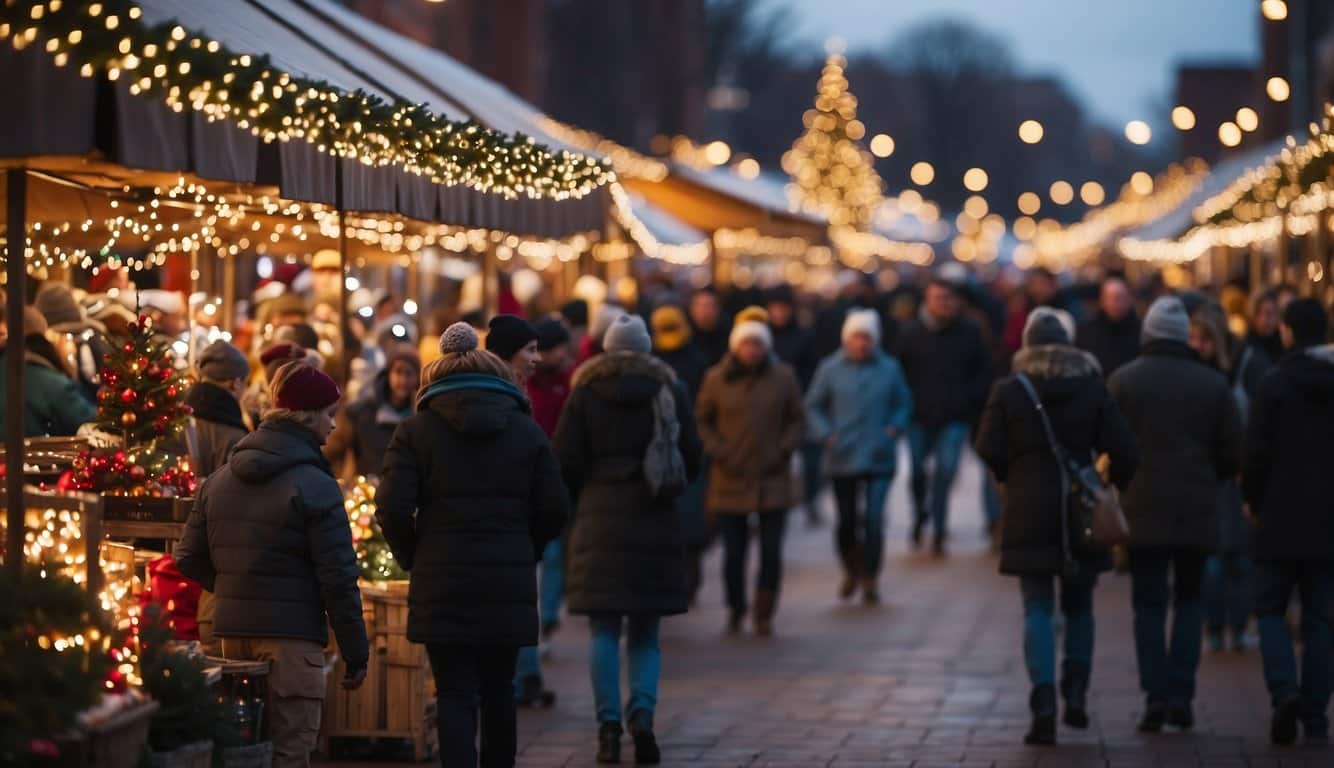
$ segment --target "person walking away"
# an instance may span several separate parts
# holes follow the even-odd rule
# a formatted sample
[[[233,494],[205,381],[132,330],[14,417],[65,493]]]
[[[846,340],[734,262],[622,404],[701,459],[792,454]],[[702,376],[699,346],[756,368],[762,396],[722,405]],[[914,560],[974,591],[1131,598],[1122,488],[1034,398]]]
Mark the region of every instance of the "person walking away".
[[[1092,354],[1098,361],[1104,376],[1108,377],[1123,365],[1137,357],[1139,350],[1141,328],[1130,291],[1124,279],[1117,274],[1106,278],[1101,285],[1099,297],[1099,308],[1096,314],[1079,325],[1075,340],[1078,347]]]
[[[673,305],[664,305],[653,312],[650,319],[655,356],[672,368],[679,382],[683,384],[693,404],[697,398],[699,389],[709,365],[703,353],[693,342],[689,322],[684,311]],[[708,481],[708,463],[706,457],[701,460],[701,470],[677,499],[677,505],[681,518],[686,550],[686,589],[693,606],[703,581],[702,567],[704,558],[713,541],[714,531],[705,509],[705,497]]]
[[[401,344],[393,350],[385,368],[375,375],[370,385],[357,400],[340,410],[336,429],[323,451],[337,471],[347,466],[351,457],[352,476],[378,477],[388,445],[397,427],[413,414],[413,399],[416,392],[422,366],[416,350]],[[349,473],[340,472],[346,478]]]
[[[538,350],[538,331],[526,320],[515,315],[498,315],[489,321],[485,348],[510,365],[513,379],[520,387],[525,386],[530,377],[536,372],[540,358]]]
[[[1044,412],[1062,452],[1086,465],[1104,453],[1110,458],[1111,483],[1124,489],[1135,473],[1138,458],[1134,435],[1109,394],[1095,356],[1072,346],[1073,320],[1062,311],[1041,306],[1030,313],[1023,332],[1023,345],[1012,361],[1013,374],[995,383],[982,416],[974,445],[979,455],[1006,489],[1000,534],[1000,573],[1019,578],[1024,614],[1024,656],[1031,684],[1030,703],[1032,723],[1024,742],[1031,744],[1056,743],[1056,633],[1052,625],[1058,603],[1065,623],[1060,689],[1064,703],[1064,723],[1079,730],[1088,727],[1087,695],[1094,652],[1095,631],[1092,598],[1098,575],[1112,566],[1106,549],[1081,546],[1072,541],[1064,470],[1056,459],[1042,418]],[[1040,414],[1034,394],[1044,410]]]
[[[710,466],[706,504],[709,514],[718,521],[725,547],[724,570],[727,599],[730,610],[729,631],[739,632],[747,614],[746,566],[752,514],[757,518],[760,542],[760,560],[753,619],[756,634],[770,636],[782,577],[782,543],[787,511],[792,504],[791,457],[804,441],[805,425],[799,384],[791,367],[776,360],[772,353],[772,337],[767,325],[757,320],[743,320],[732,327],[728,355],[708,372],[701,387],[696,415],[699,431]]]
[[[1231,634],[1231,647],[1236,651],[1246,650],[1246,632],[1252,608],[1252,564],[1250,554],[1250,525],[1245,518],[1239,484],[1233,479],[1221,485],[1218,502],[1218,530],[1217,551],[1206,560],[1202,589],[1206,620],[1206,635],[1210,649],[1216,652],[1224,649],[1227,632]],[[1238,344],[1230,332],[1221,307],[1211,302],[1200,305],[1191,316],[1190,345],[1204,362],[1227,376],[1244,428],[1249,403],[1258,390],[1259,382],[1268,367],[1263,352]]]
[[[24,308],[24,336],[20,338],[5,337],[4,349],[0,353],[0,364],[4,364],[9,355],[22,354],[24,359],[24,382],[22,393],[25,437],[73,436],[82,424],[93,421],[96,417],[96,408],[84,395],[78,384],[71,378],[55,348],[45,337],[47,323],[42,314],[30,305]],[[0,377],[0,401],[8,402],[7,379]],[[0,413],[0,429],[5,427],[5,413]]]
[[[821,362],[805,400],[809,439],[825,448],[825,465],[833,483],[839,519],[834,542],[845,572],[839,596],[850,599],[860,587],[867,605],[880,602],[877,581],[883,553],[885,506],[896,469],[899,437],[907,433],[913,406],[911,393],[898,362],[883,352],[879,346],[880,320],[874,310],[855,310],[849,313],[843,327],[843,348]],[[859,518],[858,506],[861,500],[866,505]]]
[[[533,417],[549,440],[554,433],[560,413],[569,394],[571,373],[570,334],[560,320],[548,318],[535,325],[539,361],[536,371],[527,383],[526,391],[532,404]],[[539,593],[539,610],[542,643],[549,643],[559,626],[559,616],[563,595],[563,566],[564,536],[559,534],[543,548],[540,564]],[[549,706],[555,703],[555,694],[545,688],[541,667],[541,658],[545,650],[535,645],[520,647],[514,681],[516,701],[523,706]]]
[[[1272,703],[1271,742],[1289,745],[1296,740],[1299,721],[1308,743],[1327,743],[1329,736],[1328,708],[1331,690],[1331,611],[1334,606],[1334,497],[1328,491],[1329,457],[1334,456],[1334,345],[1328,344],[1329,315],[1316,299],[1293,299],[1284,310],[1280,333],[1289,351],[1261,385],[1250,412],[1246,436],[1242,482],[1244,495],[1256,519],[1255,544],[1256,576],[1255,602],[1264,672]],[[1300,673],[1286,617],[1293,591],[1300,596],[1303,658]]]
[[[386,453],[376,515],[394,557],[410,575],[408,639],[425,645],[436,681],[441,766],[479,766],[477,742],[480,710],[480,766],[513,767],[516,754],[516,704],[512,687],[518,648],[538,643],[537,590],[534,567],[545,545],[558,534],[568,514],[568,498],[550,444],[531,414],[528,398],[514,382],[511,366],[492,353],[479,349],[476,332],[465,323],[454,323],[441,335],[441,357],[426,367],[413,414],[397,428]]]
[[[1143,324],[1141,356],[1117,370],[1107,385],[1136,437],[1142,460],[1121,501],[1130,526],[1129,556],[1137,663],[1146,705],[1138,728],[1155,733],[1166,724],[1185,729],[1194,726],[1192,704],[1202,641],[1201,585],[1205,559],[1217,540],[1217,502],[1220,485],[1238,472],[1240,456],[1240,416],[1226,377],[1202,363],[1189,345],[1189,320],[1180,299],[1166,295],[1153,302]],[[1169,574],[1173,609],[1170,643],[1165,631],[1168,612]]]
[[[622,721],[620,690],[620,637],[625,633],[631,693],[626,713],[638,763],[655,765],[661,759],[653,729],[661,665],[658,631],[661,617],[687,612],[683,535],[675,497],[699,468],[700,447],[689,397],[669,367],[650,355],[651,341],[642,318],[626,315],[616,319],[603,338],[604,353],[581,365],[574,374],[571,392],[552,443],[576,509],[569,535],[566,599],[570,613],[589,616],[592,635],[590,664],[599,734],[598,762],[619,762]],[[674,435],[679,455],[666,450]],[[675,470],[677,458],[684,467],[684,479]]]
[[[216,596],[215,627],[226,659],[269,661],[267,710],[275,767],[307,766],[318,736],[325,683],[323,648],[327,645],[327,626],[332,626],[347,672],[341,686],[356,690],[365,680],[369,650],[357,580],[359,571],[341,491],[320,448],[333,428],[340,389],[330,377],[299,360],[278,368],[270,385],[271,405],[257,431],[239,440],[228,462],[204,482],[174,554],[179,571]]]
[[[766,306],[774,339],[774,353],[778,359],[792,367],[797,376],[803,395],[808,391],[820,360],[816,352],[814,334],[799,323],[796,311],[796,295],[791,285],[784,283],[771,289],[766,296]],[[821,523],[817,501],[822,484],[823,475],[821,467],[824,445],[807,439],[803,444],[799,453],[802,470],[802,501],[805,507],[808,526],[816,527]]]
[[[939,557],[945,554],[949,496],[971,424],[975,422],[984,405],[991,376],[989,356],[977,324],[961,315],[960,298],[956,285],[937,276],[929,283],[920,315],[904,329],[898,356],[912,393],[914,413],[908,436],[912,459],[911,489],[914,506],[914,521],[910,535],[914,547],[920,547],[928,519],[934,526],[933,552]],[[926,473],[928,459],[935,463],[931,474]]]

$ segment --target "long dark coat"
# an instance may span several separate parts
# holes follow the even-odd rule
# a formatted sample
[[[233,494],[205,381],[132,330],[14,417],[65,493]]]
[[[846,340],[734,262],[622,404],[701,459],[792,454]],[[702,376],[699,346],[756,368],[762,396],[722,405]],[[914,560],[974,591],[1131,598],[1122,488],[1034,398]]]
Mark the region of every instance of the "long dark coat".
[[[1218,502],[1221,483],[1237,474],[1240,462],[1241,434],[1240,413],[1226,377],[1204,363],[1184,344],[1161,340],[1148,343],[1136,360],[1121,367],[1109,380],[1108,387],[1135,435],[1141,455],[1140,467],[1121,499],[1131,528],[1131,548],[1171,548],[1214,551],[1218,537]]]
[[[382,483],[377,494],[377,518],[397,561],[410,572],[408,636],[413,642],[464,645],[534,645],[538,640],[537,596],[534,565],[547,542],[559,533],[568,515],[568,498],[547,438],[531,416],[526,398],[518,388],[493,376],[454,374],[432,384],[418,401],[417,412],[398,427],[385,454]]]
[[[680,428],[679,445],[690,479],[698,475],[701,450],[689,398],[667,365],[647,354],[607,352],[586,362],[574,373],[573,389],[552,440],[565,481],[577,503],[569,534],[566,589],[569,608],[573,614],[603,613],[665,615],[684,613],[690,604],[685,582],[685,556],[682,526],[674,499],[654,497],[643,476],[643,459],[654,432],[653,401],[661,387],[671,387]]]
[[[983,413],[974,445],[978,453],[1005,487],[1005,506],[1001,526],[1000,572],[1015,575],[1061,574],[1065,560],[1061,537],[1061,476],[1039,416],[1031,400],[1014,375],[996,382]],[[1086,461],[1105,452],[1111,460],[1110,477],[1114,485],[1124,489],[1135,472],[1138,458],[1134,437],[1107,390],[1097,362],[1090,354],[1063,344],[1025,348],[1014,356],[1013,371],[1027,375],[1037,391],[1059,442],[1068,454]],[[1106,551],[1071,551],[1084,567],[1104,571],[1111,563]]]

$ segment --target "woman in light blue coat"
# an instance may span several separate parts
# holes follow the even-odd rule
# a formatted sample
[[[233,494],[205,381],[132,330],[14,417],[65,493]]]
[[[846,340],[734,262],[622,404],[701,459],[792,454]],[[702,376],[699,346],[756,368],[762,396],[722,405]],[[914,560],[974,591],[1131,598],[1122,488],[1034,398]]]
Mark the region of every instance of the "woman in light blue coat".
[[[907,429],[913,409],[911,393],[899,363],[880,349],[880,318],[874,310],[858,310],[848,313],[841,332],[842,348],[821,362],[806,397],[807,420],[810,439],[825,446],[825,470],[832,478],[838,511],[836,546],[846,574],[839,595],[847,600],[861,587],[866,604],[879,602],[877,579],[882,557],[884,533],[884,508],[896,466],[898,437]],[[865,514],[859,517],[858,502],[864,498]]]

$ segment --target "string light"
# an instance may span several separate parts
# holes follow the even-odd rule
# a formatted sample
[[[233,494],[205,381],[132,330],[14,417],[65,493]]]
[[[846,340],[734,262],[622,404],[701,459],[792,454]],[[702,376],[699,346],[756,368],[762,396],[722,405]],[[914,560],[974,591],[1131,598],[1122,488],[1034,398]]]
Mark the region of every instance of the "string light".
[[[929,162],[924,161],[920,161],[913,164],[910,170],[910,177],[913,183],[919,186],[925,186],[931,184],[935,176],[935,171],[933,167]]]
[[[967,169],[963,177],[963,183],[966,189],[973,192],[980,192],[985,190],[989,183],[989,179],[985,170],[975,167]]]
[[[1145,122],[1141,120],[1132,120],[1125,125],[1125,136],[1132,144],[1141,145],[1147,144],[1151,141],[1152,135],[1152,131],[1149,125]]]
[[[1266,94],[1272,101],[1279,102],[1286,102],[1290,96],[1290,86],[1285,78],[1279,76],[1269,77],[1266,83]]]
[[[1051,185],[1049,189],[1049,196],[1053,203],[1063,206],[1071,203],[1074,198],[1074,191],[1073,187],[1069,182],[1062,180],[1058,180]]]
[[[628,192],[616,181],[609,186],[612,200],[612,212],[615,219],[647,257],[678,265],[695,266],[705,263],[710,256],[710,244],[708,240],[682,245],[662,244],[643,222],[634,214]]]
[[[104,23],[89,22],[100,4],[77,0],[48,3],[39,20],[28,20],[23,3],[0,5],[0,40],[10,36],[16,49],[39,43],[50,54],[74,61],[84,77],[101,73],[109,80],[128,80],[131,94],[156,94],[176,113],[189,109],[203,114],[209,121],[223,119],[267,142],[303,140],[324,153],[378,167],[394,165],[442,184],[458,184],[507,197],[563,199],[583,196],[614,179],[612,167],[605,161],[574,153],[550,150],[527,136],[509,137],[473,123],[450,121],[419,105],[387,101],[372,93],[343,91],[321,81],[278,71],[267,56],[240,55],[168,23],[149,27],[133,5],[125,18],[108,14]]]
[[[1196,117],[1194,113],[1190,108],[1183,105],[1179,105],[1173,108],[1171,115],[1173,126],[1179,130],[1184,131],[1192,130],[1196,124]]]
[[[593,132],[563,123],[544,115],[539,121],[544,132],[570,145],[605,156],[611,161],[614,170],[620,177],[641,179],[659,183],[668,177],[668,168],[665,163],[642,154]]]
[[[1018,133],[1020,140],[1026,144],[1036,144],[1040,142],[1044,135],[1044,129],[1040,121],[1029,119],[1022,122],[1018,129]]]
[[[878,158],[888,158],[893,154],[896,145],[894,140],[889,134],[881,133],[874,136],[870,143],[871,152]]]

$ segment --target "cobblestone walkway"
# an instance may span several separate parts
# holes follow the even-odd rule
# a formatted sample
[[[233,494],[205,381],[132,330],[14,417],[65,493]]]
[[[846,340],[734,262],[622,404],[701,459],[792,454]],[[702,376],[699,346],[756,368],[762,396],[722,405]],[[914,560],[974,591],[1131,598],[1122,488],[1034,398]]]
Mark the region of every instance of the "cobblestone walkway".
[[[811,532],[795,514],[787,536],[787,567],[775,638],[726,637],[717,552],[709,562],[708,583],[698,610],[663,623],[663,683],[657,725],[666,766],[720,766],[1334,766],[1334,750],[1307,748],[1272,749],[1267,745],[1268,705],[1257,652],[1206,654],[1201,671],[1194,732],[1144,736],[1134,730],[1140,706],[1131,631],[1128,577],[1108,574],[1095,594],[1098,641],[1091,697],[1092,727],[1084,732],[1061,728],[1058,747],[1028,748],[1020,743],[1027,724],[1027,683],[1021,656],[1020,605],[1016,581],[996,574],[995,559],[982,544],[977,464],[969,462],[955,488],[952,554],[944,561],[909,552],[905,540],[908,504],[902,476],[891,500],[890,550],[882,580],[882,605],[839,604],[828,507],[825,526]],[[520,712],[520,767],[593,766],[595,727],[586,661],[587,633],[580,618],[567,618],[544,670],[559,699],[554,710]]]

